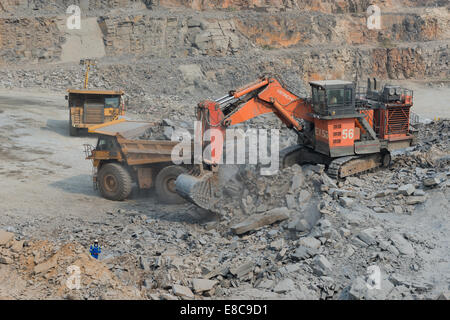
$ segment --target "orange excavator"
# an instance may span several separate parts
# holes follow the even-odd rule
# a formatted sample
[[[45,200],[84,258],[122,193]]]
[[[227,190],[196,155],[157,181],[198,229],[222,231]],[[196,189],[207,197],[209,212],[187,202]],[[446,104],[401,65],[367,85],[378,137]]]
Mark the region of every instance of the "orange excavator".
[[[329,176],[339,179],[365,172],[378,167],[388,167],[391,162],[391,151],[408,147],[412,144],[413,136],[409,130],[409,118],[413,95],[413,91],[393,85],[385,85],[377,91],[377,79],[368,79],[367,88],[364,93],[356,92],[356,86],[354,82],[339,80],[310,81],[311,91],[311,98],[301,98],[289,91],[286,86],[274,77],[265,76],[214,101],[207,100],[199,103],[197,109],[197,117],[201,124],[202,136],[211,129],[216,129],[225,135],[227,128],[267,113],[273,113],[288,127],[294,130],[298,135],[298,144],[280,151],[280,164],[281,168],[296,164],[325,164]],[[223,149],[223,144],[216,144],[208,156],[192,173],[180,175],[176,181],[176,190],[181,196],[199,206],[208,209],[213,206],[218,184],[217,172]],[[202,150],[208,147],[207,139],[202,139]]]

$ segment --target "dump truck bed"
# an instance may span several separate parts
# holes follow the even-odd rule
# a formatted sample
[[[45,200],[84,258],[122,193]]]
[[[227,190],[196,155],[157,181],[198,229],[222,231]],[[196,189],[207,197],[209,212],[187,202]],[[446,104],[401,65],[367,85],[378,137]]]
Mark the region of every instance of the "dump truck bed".
[[[148,129],[157,124],[149,122],[141,121],[133,121],[122,119],[118,120],[112,121],[111,122],[97,125],[90,127],[89,132],[102,135],[115,136],[120,136],[126,139],[137,139]]]
[[[101,158],[105,159],[116,159],[119,161],[125,160],[129,166],[138,165],[167,162],[172,162],[172,149],[180,142],[165,140],[151,140],[139,139],[148,129],[159,124],[150,122],[138,121],[131,121],[122,119],[108,123],[95,126],[89,129],[89,132],[104,136],[114,137],[117,143],[118,150],[113,148],[106,148],[106,150],[101,150],[97,147],[92,154],[93,158],[97,159]]]

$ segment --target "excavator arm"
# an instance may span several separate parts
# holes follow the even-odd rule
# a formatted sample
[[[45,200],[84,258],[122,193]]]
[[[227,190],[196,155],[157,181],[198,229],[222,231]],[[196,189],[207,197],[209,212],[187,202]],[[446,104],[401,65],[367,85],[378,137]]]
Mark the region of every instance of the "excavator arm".
[[[299,133],[303,130],[302,126],[297,119],[301,119],[312,122],[314,120],[308,115],[311,111],[311,105],[304,99],[298,97],[283,87],[277,79],[269,77],[262,77],[256,81],[246,85],[236,90],[230,91],[228,95],[222,97],[214,101],[207,100],[198,104],[197,113],[198,120],[202,122],[202,133],[205,134],[208,130],[213,129],[219,130],[224,137],[226,128],[242,123],[261,115],[269,113],[273,113],[288,127]],[[204,159],[207,164],[216,164],[219,160],[224,146],[216,141],[211,159]]]
[[[209,209],[213,206],[215,191],[219,184],[217,176],[214,172],[221,158],[223,150],[223,143],[227,128],[249,120],[264,114],[273,113],[288,127],[300,134],[304,129],[297,119],[301,119],[307,122],[313,122],[313,118],[309,115],[311,111],[311,105],[304,99],[298,97],[283,87],[279,81],[271,77],[261,77],[261,78],[236,90],[232,90],[228,94],[214,101],[206,100],[199,103],[197,109],[197,119],[201,122],[202,142],[202,151],[211,143],[210,155],[202,153],[203,159],[201,166],[190,173],[180,175],[176,181],[177,192],[186,199],[205,209]],[[211,134],[212,129],[220,132],[222,139],[216,140],[215,134]],[[204,169],[205,164],[208,168]]]

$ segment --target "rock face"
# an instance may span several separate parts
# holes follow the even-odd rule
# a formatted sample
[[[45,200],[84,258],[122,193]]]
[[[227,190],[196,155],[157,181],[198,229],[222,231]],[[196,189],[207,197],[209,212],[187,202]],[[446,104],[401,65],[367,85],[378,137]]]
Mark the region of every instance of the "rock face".
[[[276,70],[294,70],[305,82],[324,78],[331,69],[333,78],[352,78],[356,70],[358,74],[396,79],[421,78],[448,78],[448,68],[443,68],[448,58],[447,49],[449,34],[447,10],[437,8],[429,10],[418,9],[413,13],[406,15],[401,12],[402,7],[389,2],[383,7],[383,30],[369,30],[366,25],[365,11],[370,3],[363,0],[333,3],[328,1],[266,1],[262,6],[260,1],[227,1],[221,4],[215,1],[131,1],[127,0],[103,1],[89,1],[89,6],[82,11],[88,15],[82,19],[83,27],[79,30],[68,30],[65,26],[67,18],[65,11],[71,2],[66,0],[54,5],[51,1],[36,1],[30,4],[23,1],[12,1],[2,5],[0,10],[20,17],[0,16],[0,65],[11,62],[42,63],[75,61],[79,56],[68,56],[80,38],[79,46],[93,41],[88,47],[81,50],[92,57],[131,55],[163,58],[208,57],[230,57],[248,59],[246,63],[258,68],[260,64],[248,57],[273,56],[273,61],[281,61]],[[296,48],[296,54],[276,52],[278,48]],[[166,10],[166,7],[189,7],[181,13]],[[420,6],[419,1],[405,1],[406,5]],[[421,41],[430,41],[429,45],[415,44]],[[319,50],[312,48],[323,44],[328,44]],[[140,9],[139,14],[132,12],[136,7]],[[204,9],[214,9],[219,11],[198,11]],[[120,14],[110,9],[122,9]],[[202,62],[202,69],[209,68]],[[238,9],[250,9],[242,13]],[[99,26],[92,26],[92,20]]]
[[[448,67],[449,24],[448,11],[445,7],[427,8],[422,6],[443,5],[438,1],[393,1],[381,2],[383,28],[379,30],[368,30],[366,12],[369,2],[364,0],[346,1],[196,1],[96,0],[80,2],[82,12],[81,29],[68,29],[66,9],[72,2],[65,0],[56,2],[43,0],[36,1],[14,0],[1,3],[0,12],[0,87],[36,87],[62,91],[82,86],[84,73],[76,62],[82,58],[96,58],[100,62],[90,75],[90,87],[102,89],[123,89],[130,97],[129,110],[157,116],[175,113],[174,105],[193,116],[193,106],[200,100],[238,87],[264,74],[276,74],[296,95],[305,96],[309,90],[308,81],[329,78],[351,80],[375,77],[382,79],[447,79],[450,75]],[[412,7],[412,12],[404,14],[402,5]],[[185,71],[181,65],[196,70],[195,75]],[[288,207],[292,209],[294,202],[290,200]],[[46,68],[35,68],[36,63]]]
[[[127,53],[138,54],[144,53],[159,56],[173,55],[178,56],[185,51],[189,51],[191,55],[200,55],[221,56],[230,55],[236,52],[239,47],[239,38],[236,32],[236,28],[233,20],[215,20],[181,16],[163,17],[155,17],[151,15],[142,15],[138,16],[130,16],[124,19],[119,16],[107,16],[101,17],[100,27],[103,31],[107,55],[118,55]]]
[[[0,39],[0,65],[8,62],[19,61],[25,61],[33,63],[41,62],[42,63],[56,61],[60,59],[62,51],[61,48],[63,42],[62,35],[58,27],[57,18],[12,18],[0,19],[0,32],[2,36]]]

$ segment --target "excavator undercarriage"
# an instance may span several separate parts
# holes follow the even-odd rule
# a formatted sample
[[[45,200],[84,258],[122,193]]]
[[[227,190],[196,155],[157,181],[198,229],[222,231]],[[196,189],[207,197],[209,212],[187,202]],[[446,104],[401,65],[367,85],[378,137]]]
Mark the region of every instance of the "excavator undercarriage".
[[[285,168],[297,164],[324,164],[327,169],[327,174],[334,179],[340,179],[354,175],[359,175],[380,167],[388,167],[390,163],[390,155],[388,152],[384,153],[379,153],[371,155],[362,155],[348,156],[332,159],[316,152],[304,146],[296,145],[284,149],[280,151],[280,167]]]

